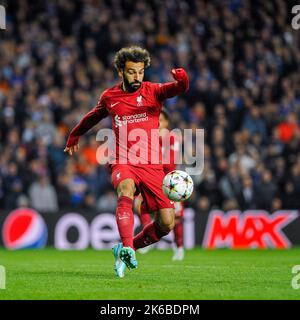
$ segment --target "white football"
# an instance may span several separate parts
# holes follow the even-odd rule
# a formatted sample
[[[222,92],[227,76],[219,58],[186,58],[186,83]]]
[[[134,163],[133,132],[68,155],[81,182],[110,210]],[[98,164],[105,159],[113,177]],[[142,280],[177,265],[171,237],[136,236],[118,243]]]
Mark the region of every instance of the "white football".
[[[189,174],[188,174],[184,171],[178,170],[174,170],[170,172],[164,177],[162,188],[162,189],[165,195],[171,200],[177,202],[179,202],[187,200],[191,195],[193,191],[193,187],[194,187],[193,181]]]

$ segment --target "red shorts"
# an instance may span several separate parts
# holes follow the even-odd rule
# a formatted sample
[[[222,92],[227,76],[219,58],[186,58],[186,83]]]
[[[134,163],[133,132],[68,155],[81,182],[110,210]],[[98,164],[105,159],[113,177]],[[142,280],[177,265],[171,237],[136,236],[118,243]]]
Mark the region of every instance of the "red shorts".
[[[153,167],[149,166],[135,166],[123,164],[117,164],[111,166],[112,172],[111,178],[114,188],[117,189],[118,184],[125,179],[133,179],[138,190],[136,193],[137,195],[140,191],[148,211],[150,212],[157,211],[164,208],[174,208],[173,202],[168,199],[164,194],[162,190],[162,185],[165,175],[162,167],[160,166]]]

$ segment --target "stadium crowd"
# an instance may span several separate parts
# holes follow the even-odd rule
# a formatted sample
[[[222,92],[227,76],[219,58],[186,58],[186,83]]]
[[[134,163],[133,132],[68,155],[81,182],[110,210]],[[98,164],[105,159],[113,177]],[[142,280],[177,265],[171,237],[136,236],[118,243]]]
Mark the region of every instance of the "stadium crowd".
[[[188,0],[145,1],[114,0],[108,1],[84,0],[19,1],[11,0],[3,3],[7,9],[7,29],[0,32],[0,210],[10,210],[18,206],[28,205],[45,212],[53,212],[63,208],[82,208],[115,211],[116,200],[107,167],[98,165],[95,154],[97,149],[96,132],[101,128],[111,127],[108,117],[80,139],[80,152],[72,158],[63,153],[68,132],[97,101],[100,94],[119,80],[113,66],[114,53],[123,46],[137,44],[149,49],[152,59],[151,67],[146,71],[146,79],[155,82],[171,81],[170,70],[175,66],[185,67],[190,77],[190,89],[187,94],[167,101],[173,128],[205,128],[205,167],[202,175],[194,177],[195,191],[188,203],[200,212],[214,208],[227,209],[263,209],[271,211],[300,207],[300,86],[300,33],[291,27],[289,2],[280,0],[273,1],[237,0],[212,1]]]

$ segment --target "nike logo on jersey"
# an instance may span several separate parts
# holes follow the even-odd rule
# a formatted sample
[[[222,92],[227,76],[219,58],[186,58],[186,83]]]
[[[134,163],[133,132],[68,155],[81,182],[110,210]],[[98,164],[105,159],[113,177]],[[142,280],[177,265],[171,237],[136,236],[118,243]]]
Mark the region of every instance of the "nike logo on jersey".
[[[109,106],[112,108],[121,102],[116,102],[114,103],[113,103]]]
[[[119,220],[129,219],[130,218],[130,214],[127,212],[121,212],[123,213],[119,213],[118,217],[118,221]]]

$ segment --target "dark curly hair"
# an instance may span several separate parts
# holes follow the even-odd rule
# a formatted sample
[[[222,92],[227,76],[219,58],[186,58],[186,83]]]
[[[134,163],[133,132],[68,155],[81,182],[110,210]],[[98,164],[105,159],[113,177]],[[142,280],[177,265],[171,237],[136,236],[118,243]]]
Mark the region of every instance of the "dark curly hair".
[[[117,70],[123,70],[127,61],[138,62],[144,62],[145,69],[146,68],[150,66],[150,55],[148,51],[138,46],[132,46],[130,47],[126,47],[119,50],[116,54],[114,60],[115,66]]]

